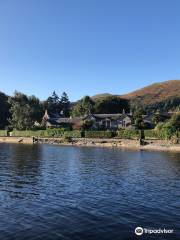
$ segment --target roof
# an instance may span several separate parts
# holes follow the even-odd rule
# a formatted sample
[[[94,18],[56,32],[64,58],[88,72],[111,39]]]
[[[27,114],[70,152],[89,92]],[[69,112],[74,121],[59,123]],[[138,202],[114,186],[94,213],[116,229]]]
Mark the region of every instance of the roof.
[[[54,124],[56,123],[60,124],[61,123],[76,123],[87,119],[91,119],[95,118],[97,120],[108,119],[112,120],[123,119],[127,117],[133,117],[129,114],[90,114],[83,117],[78,117],[68,118],[62,117],[57,114],[49,114],[49,116],[48,121],[54,123]]]
[[[52,119],[48,119],[46,124],[49,125],[53,126],[54,125],[56,126],[59,125],[61,124],[56,121]]]
[[[129,114],[96,114],[92,115],[96,118],[103,119],[113,119],[111,120],[123,119],[127,117],[131,118],[133,117]]]
[[[94,117],[103,118],[115,118],[113,117],[117,118],[122,116],[122,114],[93,114]]]
[[[75,123],[79,122],[83,120],[83,118],[79,117],[76,117],[72,118],[60,118],[56,120],[59,124],[62,123]]]
[[[69,123],[70,122],[70,118],[58,118],[56,121],[59,123]]]

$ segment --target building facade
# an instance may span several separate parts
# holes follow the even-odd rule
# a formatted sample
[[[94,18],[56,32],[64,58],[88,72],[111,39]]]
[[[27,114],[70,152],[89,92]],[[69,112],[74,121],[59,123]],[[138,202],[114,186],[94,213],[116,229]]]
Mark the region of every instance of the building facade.
[[[42,120],[42,123],[39,125],[42,125],[48,128],[48,127],[55,128],[69,126],[80,129],[86,122],[91,122],[91,128],[96,130],[100,129],[107,130],[127,129],[131,129],[134,128],[134,123],[132,113],[128,113],[128,114],[123,111],[123,113],[113,114],[95,114],[89,113],[88,115],[81,117],[70,117],[68,118],[63,116],[63,113],[57,114],[59,113],[50,113],[46,110]],[[152,128],[154,127],[153,118],[154,115],[150,114],[148,115],[144,115],[142,116],[144,124],[147,128]],[[163,122],[170,118],[171,117],[173,113],[164,113],[159,115],[162,122]]]
[[[46,127],[63,127],[63,125],[68,124],[73,126],[74,125],[81,125],[87,121],[92,123],[92,127],[90,128],[97,129],[114,129],[127,128],[131,128],[133,123],[131,114],[124,114],[126,113],[120,114],[89,114],[83,117],[72,117],[66,118],[64,117],[60,114],[48,113],[48,111],[46,110],[42,120],[42,124]]]

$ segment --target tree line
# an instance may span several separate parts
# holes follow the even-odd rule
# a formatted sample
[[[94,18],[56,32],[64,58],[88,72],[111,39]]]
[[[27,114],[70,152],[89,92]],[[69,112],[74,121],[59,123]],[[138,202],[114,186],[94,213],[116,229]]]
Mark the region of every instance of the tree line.
[[[60,97],[55,91],[44,101],[40,101],[35,95],[27,96],[26,94],[16,91],[15,91],[13,96],[8,96],[0,91],[0,129],[16,129],[21,130],[28,129],[32,129],[36,121],[41,123],[45,110],[48,110],[49,113],[56,113],[60,114],[64,117],[68,117],[70,116],[76,117],[83,116],[90,113],[121,113],[124,109],[127,113],[130,110],[129,101],[118,97],[112,96],[102,99],[95,101],[88,96],[83,97],[82,99],[75,103],[71,103],[68,96],[64,91]]]
[[[55,92],[44,101],[40,101],[36,96],[32,95],[33,96],[28,96],[21,92],[15,91],[14,96],[8,96],[4,93],[0,93],[0,129],[16,129],[20,130],[29,129],[33,128],[35,122],[41,122],[44,114],[45,110],[47,110],[54,113],[58,113],[62,112],[65,117],[69,116],[70,102],[67,94],[64,91],[60,97]]]
[[[165,100],[149,105],[146,107],[146,111],[148,112],[159,111],[163,112],[174,111],[180,111],[180,97],[176,96],[172,97],[170,97]]]
[[[165,111],[171,109],[177,109],[177,106],[180,106],[179,98],[177,97],[169,99],[168,100],[153,106],[144,106],[142,102],[136,101],[130,102],[129,100],[121,98],[117,96],[109,96],[101,98],[95,100],[88,96],[83,97],[82,99],[75,103],[71,103],[68,96],[64,91],[60,97],[55,91],[45,101],[41,101],[35,96],[28,96],[23,93],[15,91],[14,96],[8,96],[0,91],[0,129],[19,129],[17,130],[32,129],[36,121],[41,123],[45,110],[48,110],[49,113],[56,113],[60,114],[64,117],[68,117],[70,116],[77,117],[86,115],[90,113],[102,113],[106,114],[115,113],[120,113],[124,112],[128,113],[132,111],[134,119],[136,125],[143,128],[143,122],[142,115],[151,112],[155,112],[159,109]],[[161,121],[160,115],[156,114],[155,113],[154,120],[156,124]]]
[[[72,109],[72,116],[82,116],[91,113],[102,114],[121,113],[123,112],[123,110],[127,113],[129,113],[130,109],[130,105],[128,100],[126,99],[120,98],[116,96],[110,96],[98,99],[99,100],[94,100],[88,96],[86,96],[79,101],[77,103]]]

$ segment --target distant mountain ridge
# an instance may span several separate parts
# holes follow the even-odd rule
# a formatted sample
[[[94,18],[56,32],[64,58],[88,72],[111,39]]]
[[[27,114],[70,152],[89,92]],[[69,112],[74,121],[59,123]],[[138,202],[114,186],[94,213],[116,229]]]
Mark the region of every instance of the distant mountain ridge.
[[[150,105],[162,102],[167,100],[168,99],[176,97],[180,98],[180,80],[167,80],[169,81],[160,82],[152,84],[148,86],[135,91],[131,92],[127,94],[121,95],[114,95],[107,93],[103,94],[99,94],[92,97],[92,99],[97,100],[98,100],[101,98],[105,98],[109,96],[116,96],[130,100],[140,101],[147,106],[148,105]]]
[[[145,105],[148,105],[163,101],[172,97],[180,97],[180,80],[170,80],[168,81],[156,83],[153,84],[135,91],[121,96],[122,97],[130,100],[137,99],[141,100]]]
[[[93,100],[94,100],[99,99],[97,100],[104,98],[112,96],[116,96],[115,95],[108,93],[105,93],[101,94],[97,94],[91,97]]]

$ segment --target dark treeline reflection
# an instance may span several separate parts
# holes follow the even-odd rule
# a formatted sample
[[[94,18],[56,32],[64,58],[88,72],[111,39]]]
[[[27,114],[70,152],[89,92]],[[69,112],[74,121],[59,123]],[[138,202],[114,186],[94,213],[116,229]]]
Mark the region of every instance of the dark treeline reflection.
[[[40,166],[42,159],[41,157],[42,151],[41,147],[38,145],[23,145],[15,144],[11,145],[5,144],[1,144],[0,149],[1,153],[5,153],[5,156],[0,156],[0,165],[1,163],[0,170],[4,174],[5,172],[6,179],[1,175],[2,179],[1,183],[6,194],[9,193],[9,197],[22,198],[27,196],[27,194],[32,194],[32,195],[36,194],[32,188],[28,186],[35,186],[38,182],[41,174],[40,171]]]
[[[19,176],[27,176],[36,177],[38,174],[39,176],[39,168],[42,154],[42,150],[41,146],[37,145],[16,145],[12,147],[10,147],[11,154],[12,164],[14,168],[14,172]]]

